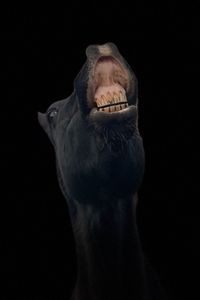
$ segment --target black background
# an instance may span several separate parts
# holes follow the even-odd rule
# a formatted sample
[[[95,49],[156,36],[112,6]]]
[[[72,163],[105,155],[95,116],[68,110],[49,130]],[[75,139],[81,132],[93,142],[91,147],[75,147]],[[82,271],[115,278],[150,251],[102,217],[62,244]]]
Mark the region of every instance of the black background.
[[[75,2],[62,7],[49,4],[45,7],[29,7],[21,6],[11,7],[2,11],[5,21],[1,27],[1,42],[3,53],[1,67],[2,75],[1,106],[1,183],[1,250],[0,271],[2,278],[0,282],[2,299],[10,299],[10,293],[15,295],[11,298],[28,299],[68,299],[74,284],[76,266],[74,244],[70,224],[67,205],[61,193],[57,182],[53,149],[47,137],[37,123],[37,111],[45,111],[50,104],[71,94],[73,87],[73,81],[85,60],[85,48],[91,44],[100,44],[110,41],[116,44],[137,75],[139,82],[139,128],[144,141],[146,157],[146,169],[143,183],[139,193],[138,220],[142,243],[147,255],[157,271],[171,299],[198,299],[199,271],[199,216],[198,167],[199,159],[197,145],[199,135],[198,128],[199,115],[197,90],[199,85],[198,78],[199,73],[198,22],[199,14],[194,3],[178,5],[175,1],[158,6],[150,1],[148,5],[122,2],[95,2],[87,6],[85,2]]]

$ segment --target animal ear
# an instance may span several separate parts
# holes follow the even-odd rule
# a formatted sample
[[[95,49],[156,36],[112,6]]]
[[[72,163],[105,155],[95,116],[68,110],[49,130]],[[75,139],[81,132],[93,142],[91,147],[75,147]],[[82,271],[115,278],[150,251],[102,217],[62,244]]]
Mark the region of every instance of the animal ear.
[[[48,116],[44,113],[38,112],[38,119],[39,123],[46,133],[51,140],[51,136],[49,123],[47,117]]]

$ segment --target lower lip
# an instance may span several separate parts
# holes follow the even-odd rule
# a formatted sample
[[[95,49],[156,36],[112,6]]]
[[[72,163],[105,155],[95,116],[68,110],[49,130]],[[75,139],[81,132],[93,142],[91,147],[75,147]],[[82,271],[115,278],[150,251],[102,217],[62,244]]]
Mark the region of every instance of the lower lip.
[[[100,111],[96,109],[98,108],[94,108],[91,110],[91,114],[102,114],[102,116],[105,115],[107,116],[115,114],[121,114],[125,113],[130,110],[131,107],[133,107],[133,105],[131,105],[121,110],[117,111],[110,112]]]

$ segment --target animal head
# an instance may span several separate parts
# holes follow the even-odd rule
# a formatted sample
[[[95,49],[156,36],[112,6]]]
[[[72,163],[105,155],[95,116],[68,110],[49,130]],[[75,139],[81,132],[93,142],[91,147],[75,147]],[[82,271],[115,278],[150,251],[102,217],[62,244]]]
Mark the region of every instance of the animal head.
[[[73,199],[81,204],[88,203],[91,205],[102,205],[113,201],[117,198],[122,198],[127,195],[136,193],[139,187],[143,177],[144,165],[144,155],[142,139],[139,133],[138,126],[138,88],[136,76],[115,45],[111,43],[101,45],[95,45],[89,46],[86,50],[87,59],[80,72],[77,76],[74,82],[74,91],[71,96],[66,99],[53,103],[47,110],[46,114],[38,113],[39,122],[47,134],[54,146],[60,185],[67,199]]]

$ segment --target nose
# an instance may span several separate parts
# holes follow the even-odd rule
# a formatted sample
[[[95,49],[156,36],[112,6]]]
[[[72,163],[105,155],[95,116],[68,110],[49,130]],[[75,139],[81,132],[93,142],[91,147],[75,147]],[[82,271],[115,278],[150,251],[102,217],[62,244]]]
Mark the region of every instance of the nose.
[[[107,56],[112,55],[117,52],[118,52],[118,50],[115,44],[109,42],[102,45],[91,45],[86,48],[86,56],[89,58],[96,56]]]

